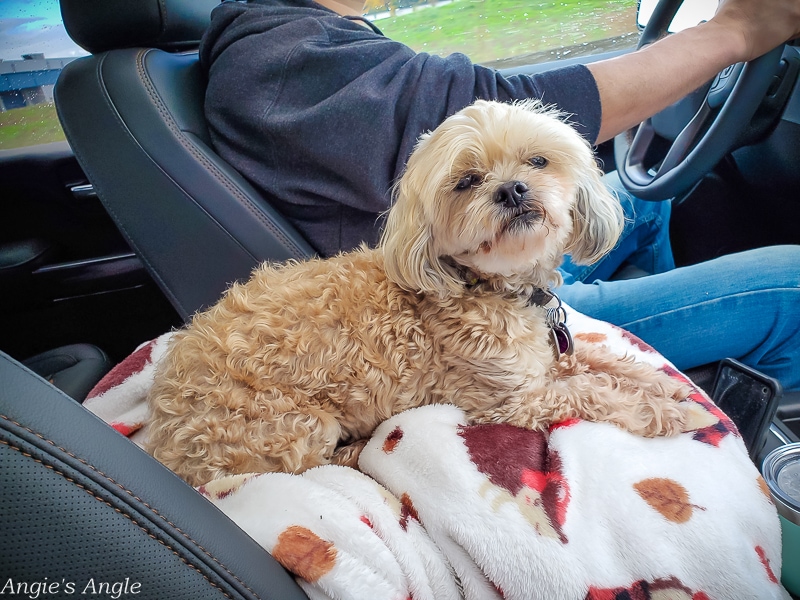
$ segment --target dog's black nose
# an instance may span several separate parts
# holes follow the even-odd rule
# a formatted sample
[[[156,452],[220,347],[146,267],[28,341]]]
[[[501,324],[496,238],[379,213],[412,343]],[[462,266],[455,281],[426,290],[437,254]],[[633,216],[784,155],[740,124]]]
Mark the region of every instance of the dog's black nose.
[[[519,206],[524,199],[525,193],[528,192],[528,187],[524,182],[518,181],[511,181],[505,183],[499,187],[495,194],[495,201],[509,208],[515,208]]]

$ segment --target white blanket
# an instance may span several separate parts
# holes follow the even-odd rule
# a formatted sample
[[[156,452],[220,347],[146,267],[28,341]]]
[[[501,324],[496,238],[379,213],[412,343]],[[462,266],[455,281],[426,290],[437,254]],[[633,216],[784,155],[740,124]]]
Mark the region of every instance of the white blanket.
[[[654,599],[719,600],[788,598],[780,583],[780,524],[764,483],[748,456],[734,425],[696,388],[689,399],[694,406],[687,432],[671,438],[644,439],[610,425],[575,420],[556,425],[548,432],[536,432],[503,425],[468,425],[461,410],[447,404],[423,407],[392,417],[377,429],[360,458],[361,473],[345,467],[323,466],[300,475],[260,474],[230,476],[197,488],[293,573],[310,598],[382,600],[425,599]],[[111,372],[90,395],[84,405],[139,444],[146,434],[146,394],[170,333],[143,346]],[[569,310],[568,322],[574,337],[636,357],[685,380],[661,355],[627,332]]]

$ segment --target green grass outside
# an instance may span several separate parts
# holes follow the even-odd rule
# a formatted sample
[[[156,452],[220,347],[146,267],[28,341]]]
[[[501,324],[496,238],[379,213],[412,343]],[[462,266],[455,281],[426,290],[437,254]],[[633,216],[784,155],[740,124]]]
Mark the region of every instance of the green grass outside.
[[[374,22],[388,37],[404,43],[415,50],[442,55],[458,52],[466,53],[476,63],[490,63],[502,59],[564,46],[579,45],[636,31],[635,19],[637,0],[563,0],[552,2],[539,2],[527,0],[456,0],[440,6],[419,8],[414,12],[400,16],[379,19]]]
[[[65,136],[62,130],[53,104],[42,104],[13,109],[0,113],[0,150],[10,149],[65,140]]]

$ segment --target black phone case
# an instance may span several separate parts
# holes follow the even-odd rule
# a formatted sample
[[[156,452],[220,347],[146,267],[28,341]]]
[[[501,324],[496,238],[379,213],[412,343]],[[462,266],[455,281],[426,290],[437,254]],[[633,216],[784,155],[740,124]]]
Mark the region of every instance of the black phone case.
[[[782,394],[782,387],[777,380],[764,374],[733,359],[728,358],[721,361],[718,368],[712,394],[712,400],[737,426],[750,455],[753,460],[765,443],[767,432],[777,410],[778,403]]]

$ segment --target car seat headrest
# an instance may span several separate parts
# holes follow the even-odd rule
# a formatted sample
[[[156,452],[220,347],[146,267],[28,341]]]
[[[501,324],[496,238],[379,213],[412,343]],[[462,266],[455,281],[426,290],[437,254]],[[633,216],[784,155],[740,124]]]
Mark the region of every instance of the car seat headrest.
[[[175,51],[196,48],[203,33],[210,23],[210,12],[221,0],[59,0],[63,21],[68,34],[80,46],[93,54],[112,49],[143,46]]]

